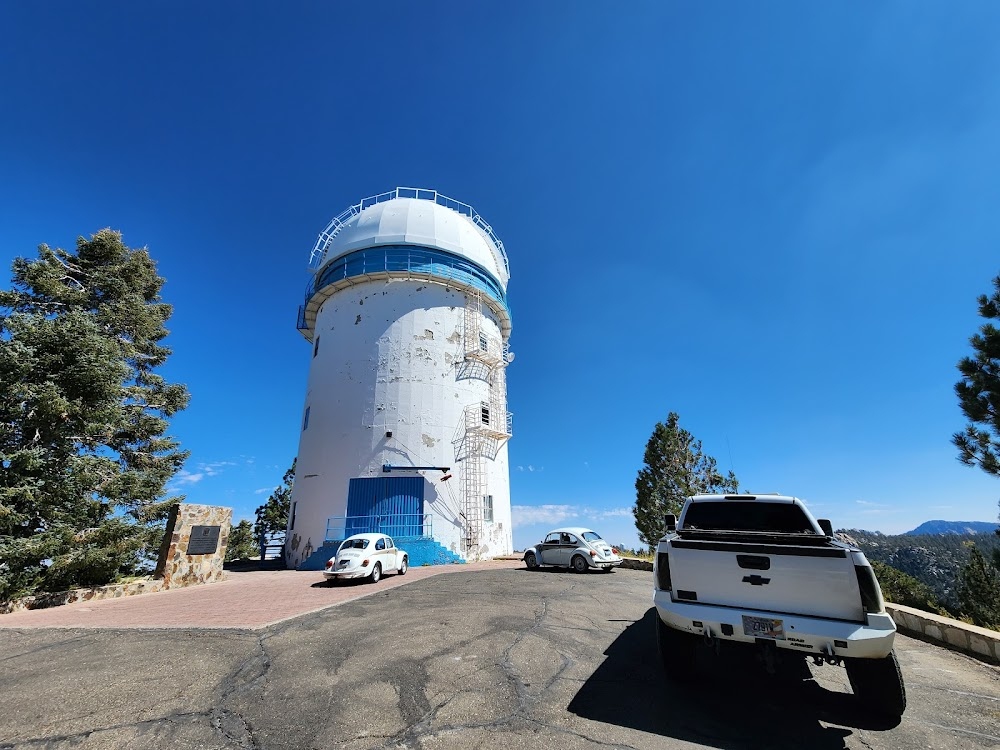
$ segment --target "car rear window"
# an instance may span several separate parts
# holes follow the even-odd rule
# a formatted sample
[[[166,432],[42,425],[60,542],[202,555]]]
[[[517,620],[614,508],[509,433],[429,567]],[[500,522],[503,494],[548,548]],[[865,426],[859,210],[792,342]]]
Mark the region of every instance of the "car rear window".
[[[800,506],[788,503],[764,503],[732,501],[692,503],[688,508],[683,523],[683,529],[690,529],[791,533],[816,533]]]
[[[589,531],[582,534],[583,538],[588,541],[597,541],[602,540],[602,537],[595,532]]]
[[[367,539],[354,539],[352,540],[347,540],[341,545],[340,549],[349,549],[353,548],[360,549],[366,549],[370,541]]]

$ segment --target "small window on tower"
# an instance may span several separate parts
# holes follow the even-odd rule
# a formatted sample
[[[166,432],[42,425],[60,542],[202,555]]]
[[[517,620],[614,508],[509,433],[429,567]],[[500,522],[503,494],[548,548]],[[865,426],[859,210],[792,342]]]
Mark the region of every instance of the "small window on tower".
[[[307,430],[309,425],[310,413],[311,407],[307,407],[305,411],[303,423],[303,431]]]
[[[483,517],[484,521],[490,523],[494,522],[493,499],[492,494],[484,496]]]
[[[290,520],[289,530],[294,530],[295,526],[297,505],[297,502],[293,502],[291,507]]]
[[[317,336],[314,344],[313,357],[315,358],[318,353],[320,341],[320,337],[318,336]]]
[[[482,352],[488,352],[488,341],[487,336],[483,333],[479,333],[479,347]]]
[[[481,402],[481,420],[483,424],[488,425],[490,424],[490,410],[488,402]]]

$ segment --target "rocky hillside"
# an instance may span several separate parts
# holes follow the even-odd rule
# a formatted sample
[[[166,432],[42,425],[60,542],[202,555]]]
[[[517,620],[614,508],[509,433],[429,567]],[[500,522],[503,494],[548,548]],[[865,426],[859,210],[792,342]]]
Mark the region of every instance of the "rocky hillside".
[[[989,560],[994,549],[1000,548],[1000,538],[994,534],[960,534],[952,533],[933,535],[884,535],[880,533],[861,530],[847,530],[842,534],[856,542],[870,560],[882,562],[915,578],[930,587],[941,603],[953,611],[957,611],[957,578],[968,557],[967,543],[975,544]]]

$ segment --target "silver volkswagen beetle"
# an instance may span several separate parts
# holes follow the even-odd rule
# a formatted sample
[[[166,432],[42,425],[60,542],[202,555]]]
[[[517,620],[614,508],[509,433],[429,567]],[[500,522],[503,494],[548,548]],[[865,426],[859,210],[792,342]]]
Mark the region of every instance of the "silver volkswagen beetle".
[[[578,527],[570,527],[555,530],[547,534],[543,541],[525,551],[524,560],[528,569],[536,569],[543,565],[566,567],[581,573],[593,568],[609,572],[622,563],[617,551],[603,540],[600,535],[589,529]]]

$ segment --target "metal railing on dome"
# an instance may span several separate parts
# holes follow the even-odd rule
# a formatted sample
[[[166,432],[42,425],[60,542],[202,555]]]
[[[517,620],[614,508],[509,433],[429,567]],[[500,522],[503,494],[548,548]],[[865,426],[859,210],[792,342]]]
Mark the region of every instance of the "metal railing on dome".
[[[352,535],[363,533],[380,533],[396,538],[433,538],[433,515],[429,514],[399,514],[384,516],[340,516],[328,518],[324,543],[343,540]]]
[[[417,188],[398,187],[393,190],[363,199],[357,204],[350,206],[332,219],[324,230],[320,233],[309,258],[309,270],[315,272],[321,266],[329,245],[350,219],[369,207],[398,198],[427,200],[455,211],[469,218],[490,240],[494,248],[496,259],[506,275],[509,276],[509,264],[504,245],[492,228],[471,205],[462,202],[443,195],[434,190]]]

